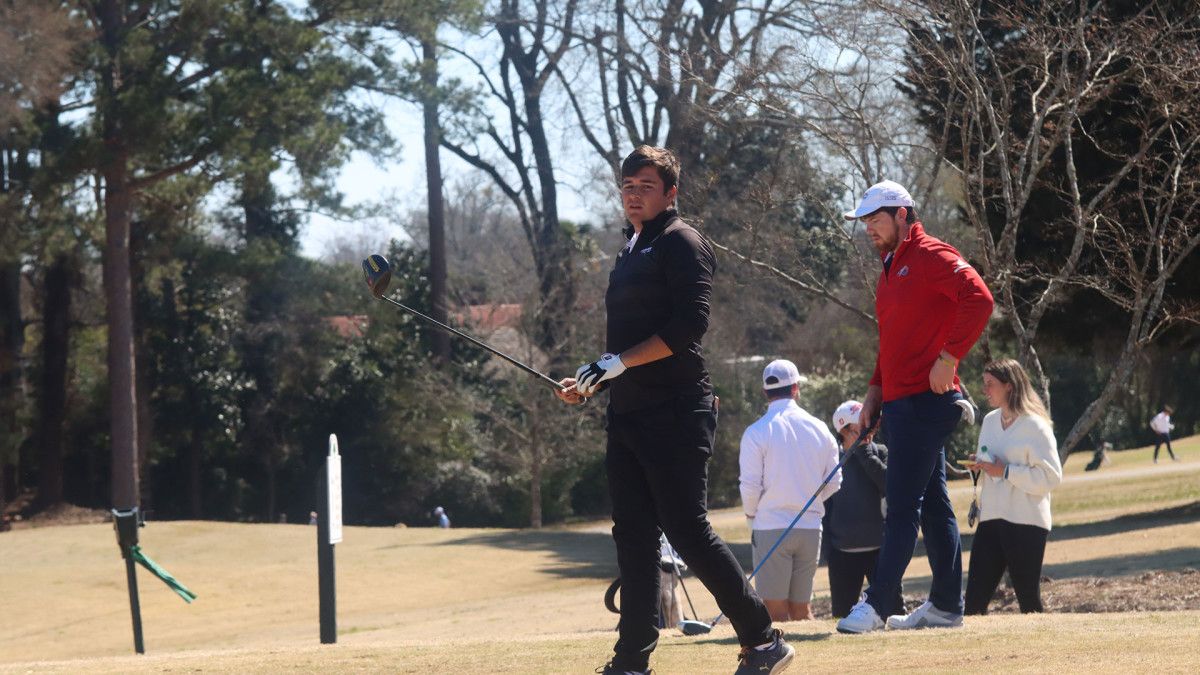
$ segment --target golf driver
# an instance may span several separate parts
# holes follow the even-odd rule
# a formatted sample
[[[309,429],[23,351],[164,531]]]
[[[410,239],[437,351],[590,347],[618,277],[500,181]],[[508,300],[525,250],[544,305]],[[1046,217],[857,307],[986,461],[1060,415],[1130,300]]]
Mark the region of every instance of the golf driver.
[[[763,557],[746,580],[752,580],[794,527],[815,501],[821,492],[837,473],[849,458],[861,448],[869,436],[874,430],[875,424],[866,426],[832,471],[828,474],[801,510],[794,518],[779,538]],[[706,634],[724,617],[722,612],[709,624],[696,621],[694,626],[689,627],[693,632],[683,631],[689,635]]]
[[[366,282],[372,294],[377,298],[394,305],[416,317],[467,340],[538,378],[556,391],[564,389],[557,381],[504,353],[469,335],[384,295],[390,282],[392,274],[390,264],[383,255],[373,254],[362,261],[362,267],[366,277]]]
[[[689,620],[685,616],[679,625],[680,630],[686,635],[693,635],[705,633],[711,630],[711,626],[707,625],[700,621],[685,584],[675,556],[671,556],[671,560],[675,575],[678,579],[681,587],[687,600],[693,619]]]

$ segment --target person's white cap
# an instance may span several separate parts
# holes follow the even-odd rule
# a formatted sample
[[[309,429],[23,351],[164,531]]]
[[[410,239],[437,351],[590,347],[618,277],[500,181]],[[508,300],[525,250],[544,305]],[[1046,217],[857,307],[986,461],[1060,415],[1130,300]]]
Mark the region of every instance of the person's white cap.
[[[764,369],[763,376],[764,389],[772,389],[800,383],[803,379],[794,363],[784,358],[770,362]]]
[[[444,511],[443,507],[439,506],[438,506],[433,510],[434,515],[441,515],[445,512]]]
[[[885,180],[869,187],[855,210],[844,212],[844,219],[849,220],[855,220],[875,212],[883,207],[914,207],[915,203],[908,191],[901,185],[893,181]]]
[[[839,432],[845,427],[850,424],[859,424],[862,404],[854,400],[849,400],[842,403],[836,410],[833,415],[832,419],[835,432]]]

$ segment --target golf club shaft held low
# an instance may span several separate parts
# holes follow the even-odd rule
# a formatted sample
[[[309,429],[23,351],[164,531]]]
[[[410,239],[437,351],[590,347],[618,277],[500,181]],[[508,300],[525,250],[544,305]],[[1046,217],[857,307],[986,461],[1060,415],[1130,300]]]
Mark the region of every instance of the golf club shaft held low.
[[[507,361],[513,365],[538,378],[543,383],[558,391],[563,389],[559,382],[472,336],[384,295],[391,278],[391,265],[382,255],[374,254],[363,260],[362,265],[368,286],[374,296],[397,307],[414,316],[464,339],[489,352]]]

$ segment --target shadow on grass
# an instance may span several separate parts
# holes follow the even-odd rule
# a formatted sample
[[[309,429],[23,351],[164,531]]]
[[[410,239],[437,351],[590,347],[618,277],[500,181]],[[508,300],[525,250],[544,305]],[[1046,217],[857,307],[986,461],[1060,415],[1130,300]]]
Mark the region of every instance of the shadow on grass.
[[[789,626],[785,624],[781,626],[777,624],[778,627],[782,627],[784,631],[784,639],[788,642],[794,645],[798,643],[817,642],[823,641],[833,637],[834,633],[830,632],[799,633],[789,630]],[[696,641],[711,644],[739,646],[739,642],[737,637],[735,635],[718,638],[701,638]]]
[[[618,577],[615,546],[609,533],[572,530],[523,530],[492,533],[469,536],[442,543],[441,546],[481,546],[524,551],[538,550],[552,553],[556,559],[554,564],[546,567],[545,572],[566,578],[592,578],[609,580]],[[736,558],[748,573],[751,569],[752,550],[749,544],[731,544],[727,542]],[[693,577],[685,573],[689,580]]]
[[[1172,548],[1141,554],[1114,556],[1064,563],[1045,565],[1042,573],[1052,579],[1096,576],[1107,577],[1133,574],[1154,570],[1168,570],[1189,567],[1200,567],[1200,547],[1191,546]]]
[[[1110,535],[1186,522],[1194,522],[1200,518],[1200,501],[1176,507],[1123,515],[1101,521],[1056,527],[1051,530],[1048,541],[1053,542]]]
[[[1049,545],[1059,542],[1105,536],[1193,522],[1200,520],[1200,501],[1175,507],[1118,516],[1110,519],[1078,524],[1055,526],[1051,531],[1048,538]],[[963,533],[961,537],[963,551],[971,550],[975,533]],[[919,540],[914,553],[914,558],[926,555],[923,540]]]
[[[610,580],[618,576],[615,548],[610,534],[603,532],[592,532],[565,530],[526,530],[522,531],[508,531],[475,535],[444,542],[440,546],[481,546],[524,551],[545,551],[554,555],[554,561],[546,565],[542,571],[565,578],[590,578]]]
[[[1042,573],[1053,579],[1122,576],[1152,571],[1200,567],[1200,546],[1182,546],[1138,554],[1094,558],[1067,563],[1045,565]],[[1124,515],[1101,521],[1056,527],[1050,532],[1048,547],[1060,542],[1134,532],[1196,521],[1200,516],[1200,501],[1176,507]],[[926,576],[905,576],[904,585],[906,592],[928,590],[932,577]],[[969,551],[973,543],[974,534],[962,534],[963,551]],[[924,542],[918,542],[913,558],[925,557]]]
[[[610,533],[573,530],[525,530],[479,534],[447,541],[442,546],[482,546],[513,550],[549,552],[555,558],[542,571],[565,578],[587,578],[609,580],[618,576],[615,550]],[[1165,550],[1145,555],[1118,556],[1047,567],[1047,575],[1063,577],[1090,575],[1122,574],[1187,565],[1200,565],[1200,548],[1185,547]],[[1058,527],[1051,531],[1050,543],[1130,532],[1200,519],[1200,501],[1183,506],[1122,516],[1096,522]],[[728,544],[743,568],[748,572],[752,569],[751,547],[747,542]],[[925,577],[906,579],[906,585],[927,586],[929,579]],[[969,550],[973,541],[973,534],[963,534],[963,550]],[[918,543],[914,557],[925,555],[923,543]]]
[[[1058,564],[1048,564],[1043,567],[1043,575],[1052,580],[1059,580],[1097,577],[1102,578],[1133,575],[1153,571],[1193,568],[1200,569],[1200,547],[1189,546],[1165,549],[1148,553],[1103,557]],[[931,579],[930,575],[904,577],[904,588],[906,595],[910,592],[924,593],[930,587]],[[967,575],[964,568],[964,580]]]

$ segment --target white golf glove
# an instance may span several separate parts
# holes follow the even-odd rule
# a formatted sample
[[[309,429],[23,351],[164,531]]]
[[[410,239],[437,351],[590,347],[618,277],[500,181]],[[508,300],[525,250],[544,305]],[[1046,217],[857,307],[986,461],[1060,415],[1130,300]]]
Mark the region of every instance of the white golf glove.
[[[977,414],[976,409],[972,402],[965,399],[960,399],[955,401],[955,403],[962,411],[961,418],[969,427],[975,424]]]
[[[591,396],[598,392],[600,383],[616,378],[625,371],[626,367],[617,354],[606,353],[592,363],[581,366],[577,371],[575,377],[576,381],[575,390],[585,396]]]

